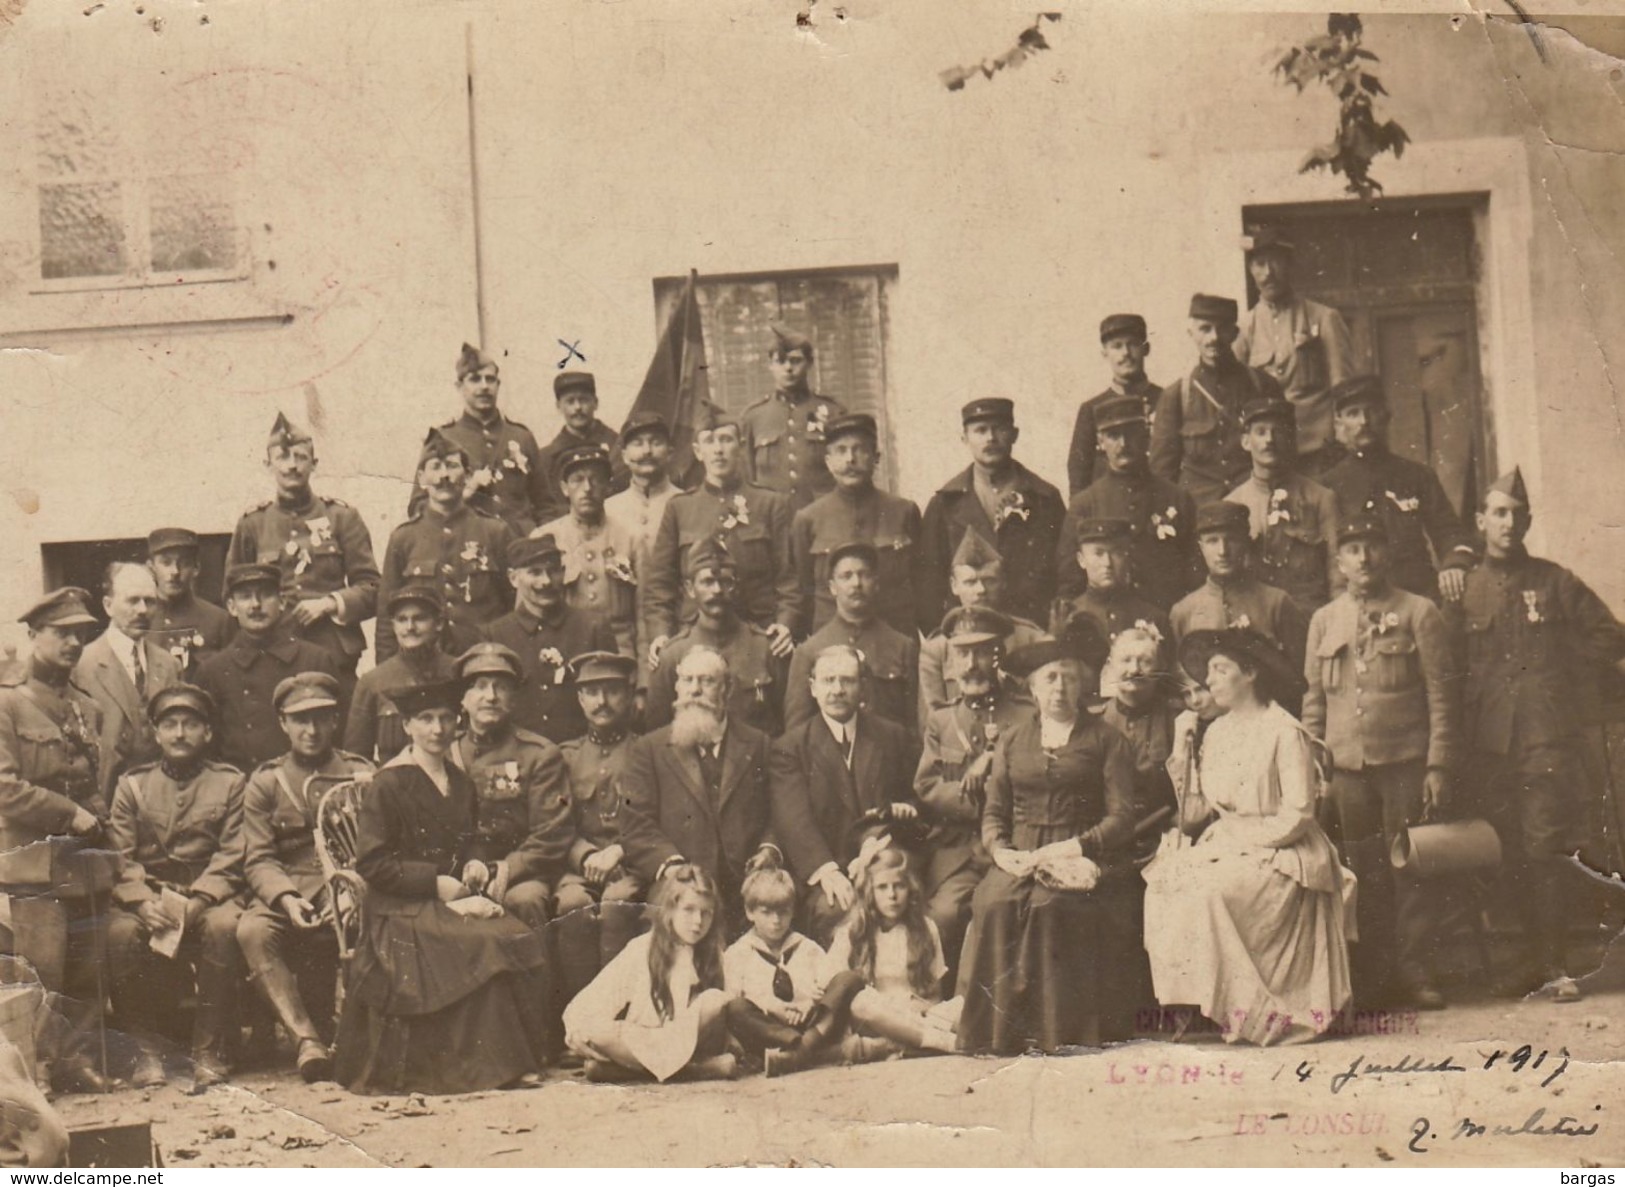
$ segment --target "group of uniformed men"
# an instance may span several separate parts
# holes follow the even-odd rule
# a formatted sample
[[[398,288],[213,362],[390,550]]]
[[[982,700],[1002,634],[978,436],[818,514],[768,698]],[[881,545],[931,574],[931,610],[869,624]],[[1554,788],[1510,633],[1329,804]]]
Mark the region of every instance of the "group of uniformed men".
[[[854,894],[847,870],[866,828],[912,829],[923,838],[925,894],[952,960],[988,857],[981,841],[980,800],[996,741],[1031,708],[998,668],[1002,654],[1088,615],[1116,642],[1103,690],[1106,718],[1130,737],[1143,775],[1168,758],[1173,707],[1198,693],[1174,670],[1177,641],[1195,629],[1253,629],[1293,655],[1309,681],[1301,718],[1333,756],[1331,820],[1361,884],[1363,998],[1441,1006],[1426,893],[1390,870],[1386,849],[1406,826],[1464,809],[1488,814],[1502,833],[1531,948],[1514,986],[1579,996],[1563,965],[1563,866],[1581,799],[1572,756],[1581,665],[1625,666],[1625,630],[1576,576],[1523,550],[1531,503],[1517,470],[1487,489],[1477,516],[1482,553],[1430,470],[1390,453],[1382,382],[1354,371],[1342,317],[1292,291],[1292,244],[1266,230],[1248,245],[1260,301],[1242,320],[1235,300],[1198,294],[1188,309],[1196,363],[1165,389],[1148,382],[1146,322],[1133,313],[1107,316],[1099,330],[1112,385],[1080,406],[1068,464],[1070,500],[1012,456],[1019,434],[1011,399],[976,398],[961,410],[969,466],[938,487],[925,509],[876,487],[877,421],[810,389],[813,341],[777,325],[769,359],[776,392],[737,414],[711,407],[694,433],[697,485],[672,482],[670,428],[659,415],[635,414],[617,435],[598,419],[594,377],[575,370],[556,377],[562,431],[546,446],[500,410],[497,361],[465,345],[454,369],[464,411],[426,435],[408,513],[377,562],[367,528],[353,508],[313,491],[313,438],[279,415],[265,451],[276,497],[242,516],[228,548],[223,610],[196,595],[199,537],[171,527],[150,534],[147,563],[111,567],[102,632],[85,590],[60,588],[23,614],[33,645],[25,674],[0,691],[0,882],[9,910],[4,935],[64,1003],[49,1049],[58,1088],[100,1087],[107,1070],[89,1043],[108,999],[138,1045],[131,1079],[149,1085],[165,1077],[158,1037],[193,990],[192,1073],[203,1084],[222,1077],[242,1035],[236,992],[246,983],[294,1041],[307,1079],[329,1075],[333,985],[328,896],[314,837],[321,792],[397,754],[406,740],[391,695],[448,678],[464,682],[467,727],[454,756],[478,787],[479,818],[468,856],[492,863],[502,905],[536,928],[555,920],[561,996],[580,986],[642,926],[635,904],[672,860],[704,861],[732,893],[754,850],[773,840],[806,888],[806,927],[824,939]],[[673,726],[693,706],[709,706],[725,732]],[[376,665],[356,679],[365,622],[376,616]]]

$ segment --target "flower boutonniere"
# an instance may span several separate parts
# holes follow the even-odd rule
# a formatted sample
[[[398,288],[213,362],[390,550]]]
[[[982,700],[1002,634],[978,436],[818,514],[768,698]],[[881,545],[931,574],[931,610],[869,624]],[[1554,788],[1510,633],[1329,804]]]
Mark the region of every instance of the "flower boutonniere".
[[[298,540],[290,538],[284,545],[284,553],[294,560],[293,575],[300,576],[307,570],[312,562],[311,554],[308,548]]]
[[[1244,613],[1231,619],[1228,624],[1228,629],[1250,629],[1252,625],[1249,616]]]
[[[479,541],[470,540],[465,543],[458,558],[466,565],[482,571],[490,567],[489,558]]]
[[[1288,506],[1289,493],[1285,488],[1272,490],[1266,519],[1269,525],[1275,525],[1283,523],[1290,523],[1294,520]]]
[[[1178,527],[1175,521],[1178,514],[1177,507],[1169,506],[1162,512],[1153,512],[1152,521],[1155,536],[1158,541],[1174,539],[1178,533]]]
[[[1391,611],[1386,612],[1372,611],[1368,615],[1368,620],[1375,635],[1385,635],[1399,627],[1400,621],[1397,612]]]
[[[612,547],[606,547],[603,553],[605,570],[608,576],[627,584],[636,584],[636,579],[629,558],[618,556]]]
[[[807,418],[806,429],[810,437],[821,440],[824,436],[833,411],[826,402],[819,402],[809,413]]]
[[[310,537],[310,547],[317,548],[334,541],[334,534],[330,518],[323,516],[306,521]]]
[[[504,468],[516,471],[522,474],[528,474],[530,470],[530,464],[517,441],[511,440],[507,442],[507,453],[501,464]]]
[[[1420,500],[1417,496],[1406,497],[1402,498],[1389,489],[1385,494],[1398,510],[1404,513],[1413,513],[1419,510]]]
[[[997,531],[1010,519],[1017,518],[1024,522],[1031,518],[1031,509],[1028,505],[1023,494],[1018,490],[1012,490],[1005,493],[1000,499],[994,519],[994,526]]]
[[[723,500],[723,512],[721,520],[721,526],[724,531],[729,531],[736,527],[750,524],[748,505],[743,493],[738,493]]]
[[[495,482],[495,476],[488,466],[482,466],[468,474],[465,484],[465,498],[471,497]]]
[[[565,660],[558,648],[554,647],[544,647],[538,651],[538,660],[552,669],[551,684],[560,685],[564,683],[566,676]]]
[[[1163,643],[1164,637],[1161,631],[1156,624],[1149,620],[1143,619],[1137,619],[1134,624],[1134,628],[1145,633],[1159,645]]]
[[[1525,617],[1530,624],[1539,624],[1546,621],[1542,605],[1542,600],[1540,592],[1536,590],[1523,590],[1522,596],[1525,607]]]
[[[188,664],[190,656],[188,642],[182,639],[175,639],[169,645],[167,650],[176,661],[180,668],[184,671]]]

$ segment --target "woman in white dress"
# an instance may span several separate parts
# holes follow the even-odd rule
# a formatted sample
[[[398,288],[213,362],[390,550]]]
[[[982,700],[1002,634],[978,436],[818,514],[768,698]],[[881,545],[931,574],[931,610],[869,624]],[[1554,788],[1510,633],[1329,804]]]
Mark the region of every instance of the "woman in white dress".
[[[1145,938],[1157,999],[1165,1005],[1193,1004],[1220,1026],[1226,1039],[1263,1045],[1309,1041],[1325,1031],[1351,999],[1344,900],[1352,913],[1353,880],[1315,819],[1316,774],[1313,741],[1278,701],[1301,695],[1301,679],[1281,649],[1254,630],[1195,631],[1181,644],[1181,663],[1194,680],[1205,682],[1222,716],[1207,729],[1194,762],[1195,715],[1181,714],[1169,766],[1181,804],[1180,829],[1145,870]]]

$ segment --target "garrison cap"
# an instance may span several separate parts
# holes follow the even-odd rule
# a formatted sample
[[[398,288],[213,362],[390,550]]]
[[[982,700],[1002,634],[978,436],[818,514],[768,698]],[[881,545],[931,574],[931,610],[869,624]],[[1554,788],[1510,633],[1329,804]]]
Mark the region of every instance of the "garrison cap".
[[[148,534],[146,543],[148,558],[155,557],[161,552],[178,549],[198,549],[201,543],[195,532],[188,529],[171,527],[156,529]]]
[[[1370,539],[1386,542],[1390,539],[1387,527],[1381,518],[1371,515],[1360,515],[1347,520],[1339,525],[1337,533],[1337,543],[1339,547],[1348,542],[1360,539]]]
[[[562,557],[562,553],[552,533],[540,533],[533,535],[512,540],[507,546],[505,559],[508,569],[520,569],[543,560]]]
[[[212,724],[215,719],[216,705],[212,696],[202,688],[188,683],[180,683],[159,690],[148,699],[146,709],[149,722],[155,725],[170,713],[178,709],[189,710],[205,721]]]
[[[556,400],[570,392],[581,391],[596,397],[596,382],[593,373],[577,370],[563,371],[555,376],[553,385]]]
[[[1147,425],[1148,419],[1145,402],[1141,397],[1134,395],[1112,396],[1101,402],[1096,411],[1096,430],[1102,432],[1132,424]]]
[[[1133,538],[1133,525],[1129,520],[1118,518],[1092,518],[1081,520],[1077,526],[1076,541],[1079,545],[1092,542],[1128,544]]]
[[[862,557],[873,571],[878,571],[879,561],[878,549],[871,542],[863,540],[850,540],[832,549],[830,553],[829,565],[831,574],[842,559],[850,557]]]
[[[670,426],[664,416],[654,410],[632,411],[620,431],[620,440],[623,442],[641,433],[657,431],[669,441],[671,437]]]
[[[456,364],[456,376],[459,381],[469,375],[489,367],[498,367],[497,361],[479,348],[465,342],[462,346]]]
[[[282,577],[281,571],[274,565],[262,563],[246,563],[232,566],[227,570],[225,581],[225,592],[229,595],[244,586],[256,584],[272,584],[280,589]]]
[[[469,463],[469,457],[465,450],[445,434],[437,427],[430,427],[420,451],[419,468],[432,459],[444,459],[454,456],[460,457],[466,467]]]
[[[1486,493],[1497,492],[1505,495],[1527,508],[1531,505],[1520,467],[1515,466],[1512,471],[1503,475],[1487,488]]]
[[[1375,403],[1386,405],[1386,393],[1381,379],[1374,375],[1357,375],[1343,380],[1331,388],[1329,394],[1335,411],[1340,411],[1358,404]]]
[[[966,403],[962,409],[962,425],[968,425],[978,421],[991,420],[1014,423],[1014,405],[1012,399],[996,397],[983,397]]]
[[[589,651],[573,657],[569,665],[569,682],[575,685],[613,681],[631,683],[635,678],[638,663],[635,658],[608,651]]]
[[[441,592],[435,586],[419,583],[404,586],[393,593],[385,603],[384,610],[387,617],[396,613],[401,606],[409,604],[418,604],[427,607],[438,616],[443,616],[445,611],[445,603]]]
[[[1290,254],[1296,251],[1295,244],[1289,241],[1280,230],[1272,226],[1263,226],[1250,229],[1248,233],[1242,236],[1241,245],[1249,258],[1254,254],[1267,251],[1277,251]]]
[[[1250,535],[1250,514],[1247,506],[1227,501],[1215,501],[1203,504],[1197,508],[1195,528],[1197,534],[1219,531],[1236,531],[1245,536]]]
[[[824,428],[825,443],[831,443],[841,436],[860,435],[867,437],[873,444],[878,444],[879,436],[877,422],[872,415],[865,413],[847,413],[831,419]]]
[[[811,338],[780,323],[774,323],[769,326],[774,338],[773,354],[781,354],[803,349],[811,358],[814,348]]]
[[[398,710],[402,717],[409,718],[432,709],[443,709],[455,712],[460,709],[463,690],[462,680],[451,679],[391,690],[383,694]]]
[[[567,477],[571,471],[589,465],[600,465],[608,476],[611,471],[611,460],[608,448],[602,444],[592,443],[569,447],[560,454],[554,465],[553,476],[555,481],[561,481]]]
[[[1230,298],[1198,293],[1191,298],[1188,315],[1190,319],[1229,324],[1236,324],[1239,318],[1239,307],[1237,302]]]
[[[272,699],[275,710],[280,714],[292,714],[324,708],[337,708],[340,698],[340,685],[336,677],[320,671],[305,671],[284,679],[275,686]]]
[[[1262,420],[1271,420],[1293,428],[1296,424],[1294,407],[1289,400],[1266,397],[1251,399],[1244,403],[1240,412],[1240,421],[1244,428]]]
[[[289,448],[298,443],[312,443],[313,439],[307,431],[294,425],[283,413],[279,411],[268,436],[268,447],[278,447]]]
[[[951,645],[962,646],[971,646],[990,641],[1006,639],[1015,627],[1012,620],[992,608],[983,606],[957,607],[946,614],[939,629]]]
[[[22,614],[18,620],[35,629],[45,626],[83,626],[96,625],[99,621],[90,611],[91,595],[81,587],[67,586],[58,589],[42,598]]]
[[[742,429],[742,422],[738,413],[708,401],[698,411],[695,419],[694,430],[696,436],[703,432],[711,432],[723,427],[731,426],[737,429]]]
[[[684,576],[689,579],[696,577],[703,569],[735,571],[737,567],[736,563],[724,541],[719,538],[712,537],[697,542],[691,546],[686,555],[684,565]]]
[[[968,567],[979,569],[994,563],[1001,563],[1002,557],[993,543],[987,540],[983,534],[974,528],[967,528],[963,534],[952,558],[950,568]]]
[[[520,656],[510,648],[498,642],[480,642],[471,646],[455,659],[455,670],[458,678],[466,682],[480,675],[489,674],[506,675],[522,683],[524,679],[524,672]]]
[[[1114,313],[1104,318],[1100,324],[1100,341],[1104,343],[1113,338],[1127,336],[1143,342],[1147,336],[1147,325],[1143,316],[1131,313]]]

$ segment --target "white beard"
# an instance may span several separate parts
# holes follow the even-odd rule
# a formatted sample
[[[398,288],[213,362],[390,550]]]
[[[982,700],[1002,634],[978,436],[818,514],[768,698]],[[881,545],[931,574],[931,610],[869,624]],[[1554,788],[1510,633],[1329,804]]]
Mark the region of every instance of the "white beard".
[[[694,703],[680,706],[675,710],[671,728],[671,735],[673,743],[682,747],[718,744],[722,739],[725,721],[724,717],[710,706]]]

